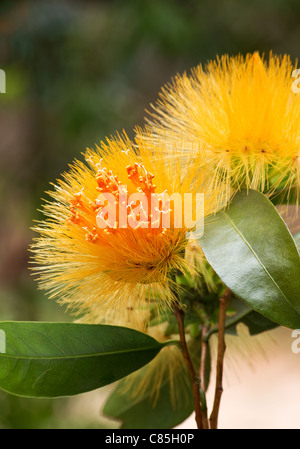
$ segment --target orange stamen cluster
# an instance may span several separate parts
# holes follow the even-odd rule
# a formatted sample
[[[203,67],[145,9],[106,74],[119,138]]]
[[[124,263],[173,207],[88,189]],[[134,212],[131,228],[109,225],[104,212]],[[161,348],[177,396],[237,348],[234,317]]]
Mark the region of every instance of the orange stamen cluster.
[[[130,165],[126,167],[126,168],[128,175],[128,179],[130,179],[137,187],[137,191],[150,195],[155,192],[156,185],[153,184],[152,180],[155,176],[151,173],[146,171],[146,169],[142,166],[137,163],[133,164],[135,165]],[[145,175],[141,175],[140,173],[140,169],[141,167],[145,170]]]
[[[99,169],[97,174],[96,176],[96,180],[98,185],[97,190],[102,193],[111,193],[118,197],[119,193],[119,186],[121,183],[118,178],[118,176],[114,176],[111,170],[107,171],[105,167],[103,169]]]
[[[94,243],[99,239],[98,231],[93,222],[91,218],[97,208],[96,204],[84,198],[82,192],[79,192],[74,194],[70,201],[70,210],[72,215],[68,220],[69,223],[73,223],[78,225],[86,231],[86,240]]]
[[[104,207],[97,199],[93,202],[86,198],[82,191],[74,194],[70,200],[70,204],[69,208],[72,216],[67,221],[79,226],[86,231],[85,237],[88,242],[95,243],[100,239],[104,243],[105,237],[114,233],[119,229],[119,211],[120,187],[121,183],[118,177],[105,167],[99,168],[96,174],[96,179],[97,185],[96,190],[101,193],[109,193],[113,194],[115,198],[116,216],[116,222],[114,227],[108,227],[101,230],[97,225],[97,216]],[[153,182],[154,175],[146,170],[144,166],[136,162],[126,167],[128,178],[136,188],[137,192],[146,194],[148,202],[148,210],[146,210],[148,220],[143,223],[148,225],[142,229],[138,226],[137,228],[131,228],[131,231],[147,231],[147,236],[151,225],[151,194],[155,192],[156,186]],[[127,219],[132,213],[136,221],[142,222],[141,213],[135,213],[130,204],[127,207]],[[162,236],[168,231],[160,226],[159,228],[151,229],[151,235]],[[159,210],[162,206],[162,201],[159,201]],[[122,193],[128,194],[127,190]]]

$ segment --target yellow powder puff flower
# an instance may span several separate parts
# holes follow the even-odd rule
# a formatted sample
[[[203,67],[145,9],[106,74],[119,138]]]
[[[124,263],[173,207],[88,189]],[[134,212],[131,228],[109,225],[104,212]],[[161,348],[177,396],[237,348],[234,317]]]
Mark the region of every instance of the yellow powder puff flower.
[[[88,150],[85,156],[86,164],[77,160],[49,194],[52,200],[46,202],[43,209],[46,218],[33,229],[40,234],[32,247],[36,261],[40,288],[48,290],[51,298],[55,298],[80,312],[100,303],[106,310],[113,307],[127,309],[130,298],[130,307],[143,308],[142,303],[150,299],[158,291],[162,307],[171,305],[175,299],[168,282],[171,273],[177,270],[184,271],[190,269],[184,257],[185,249],[189,242],[186,232],[192,229],[185,221],[184,208],[178,210],[168,196],[200,193],[204,194],[203,216],[207,216],[216,212],[224,200],[224,187],[217,184],[205,170],[199,170],[200,163],[195,162],[190,168],[183,167],[180,161],[174,164],[172,155],[166,153],[162,143],[161,149],[147,142],[132,143],[125,134],[109,140],[94,150]]]
[[[166,142],[185,140],[187,144],[179,150],[182,156],[195,150],[204,152],[206,160],[213,164],[215,173],[220,175],[236,188],[249,188],[271,193],[276,189],[286,189],[288,194],[292,187],[300,188],[300,98],[297,77],[298,72],[286,55],[280,57],[270,54],[268,62],[256,52],[245,56],[230,57],[226,55],[208,63],[204,68],[200,65],[191,71],[191,75],[184,74],[175,78],[173,82],[163,88],[160,97],[151,114],[154,119],[149,120],[151,133],[159,135],[159,143],[164,135]]]

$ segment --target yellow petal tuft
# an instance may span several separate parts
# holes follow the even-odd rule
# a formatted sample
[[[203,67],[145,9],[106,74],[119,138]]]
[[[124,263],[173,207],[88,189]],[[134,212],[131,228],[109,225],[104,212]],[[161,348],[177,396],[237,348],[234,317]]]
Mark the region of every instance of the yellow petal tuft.
[[[165,151],[163,142],[159,148],[151,143],[151,138],[146,142],[131,142],[126,135],[106,141],[94,150],[88,150],[85,156],[86,163],[77,160],[49,194],[53,198],[44,205],[45,220],[40,223],[33,229],[40,234],[32,248],[37,266],[34,270],[38,273],[40,287],[50,292],[50,297],[55,298],[80,312],[90,309],[99,304],[106,310],[116,307],[126,309],[130,300],[132,307],[142,308],[144,302],[150,301],[154,294],[159,292],[162,307],[171,306],[175,299],[168,284],[169,274],[175,270],[185,271],[190,269],[184,257],[185,250],[189,242],[186,237],[188,229],[184,223],[181,227],[175,227],[175,207],[167,209],[170,215],[170,226],[165,228],[161,220],[156,228],[150,223],[151,209],[146,219],[147,206],[137,212],[131,203],[124,207],[126,218],[136,219],[137,226],[121,227],[122,215],[120,209],[122,194],[144,194],[148,200],[154,192],[161,194],[167,191],[168,195],[200,192],[204,194],[204,215],[208,216],[216,212],[223,203],[226,193],[222,183],[217,184],[208,172],[203,169],[199,171],[201,165],[200,156],[191,156],[193,164],[188,168]],[[109,215],[108,211],[104,212],[107,205],[101,198],[109,194],[113,195],[114,200],[109,207],[116,207],[117,212],[107,227],[102,227],[103,223],[108,223]]]
[[[268,61],[256,52],[245,57],[240,55],[235,57],[223,56],[214,61],[209,62],[204,68],[200,65],[191,71],[190,75],[177,76],[173,81],[162,89],[159,99],[153,109],[149,123],[151,132],[158,135],[160,143],[163,135],[166,142],[185,140],[190,144],[178,151],[182,157],[191,152],[204,152],[206,161],[213,164],[214,170],[234,187],[257,189],[266,193],[271,193],[278,189],[290,189],[295,186],[299,191],[300,183],[300,97],[294,89],[296,67],[286,55],[280,57],[270,54]]]

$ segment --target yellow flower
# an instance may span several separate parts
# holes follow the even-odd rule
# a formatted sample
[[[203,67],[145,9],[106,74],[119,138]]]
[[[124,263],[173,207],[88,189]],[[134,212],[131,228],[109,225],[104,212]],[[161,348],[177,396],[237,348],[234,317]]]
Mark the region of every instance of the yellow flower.
[[[184,74],[175,78],[172,83],[162,89],[160,97],[151,114],[153,119],[149,120],[151,133],[159,135],[159,143],[164,135],[166,142],[185,140],[190,143],[180,149],[181,155],[196,151],[203,151],[208,162],[213,164],[215,171],[236,188],[251,188],[271,193],[276,189],[288,189],[300,186],[300,99],[295,86],[297,73],[288,56],[279,57],[270,55],[268,62],[255,53],[245,56],[230,57],[226,55],[208,63],[204,69],[201,65],[192,70],[191,75]]]
[[[189,230],[184,221],[177,228],[174,221],[184,213],[175,214],[175,205],[163,201],[166,195],[200,192],[204,194],[204,216],[210,215],[217,211],[223,200],[224,192],[221,184],[217,185],[204,170],[200,170],[197,161],[189,168],[183,167],[179,160],[175,164],[171,154],[166,155],[163,143],[160,149],[148,142],[132,142],[125,136],[108,140],[95,150],[88,150],[85,156],[87,164],[77,160],[50,193],[53,201],[47,201],[43,208],[47,218],[33,229],[40,234],[32,248],[35,254],[40,287],[50,292],[50,297],[57,298],[63,303],[80,311],[87,310],[100,303],[105,309],[135,307],[140,308],[158,292],[162,306],[171,306],[175,299],[168,282],[171,273],[178,269],[184,271],[190,269],[184,257],[185,249],[189,242],[185,234]],[[152,209],[152,196],[158,194],[156,208]],[[135,195],[143,195],[142,200],[130,201]],[[169,223],[164,221],[165,216],[169,216]]]

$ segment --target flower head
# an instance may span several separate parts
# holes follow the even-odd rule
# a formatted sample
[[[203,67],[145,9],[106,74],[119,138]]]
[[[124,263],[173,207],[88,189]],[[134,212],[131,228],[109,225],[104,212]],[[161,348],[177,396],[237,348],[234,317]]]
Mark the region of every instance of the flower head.
[[[194,69],[190,75],[184,74],[175,78],[173,82],[162,89],[159,100],[151,114],[153,118],[150,122],[150,129],[159,135],[160,142],[163,134],[167,142],[184,139],[190,144],[180,150],[181,155],[194,151],[204,151],[206,160],[214,164],[215,172],[235,187],[257,189],[267,193],[279,189],[288,189],[300,186],[300,99],[295,90],[295,70],[288,56],[279,57],[270,55],[268,62],[255,53],[245,56],[230,57],[224,56],[208,63],[205,68],[200,65]]]
[[[186,236],[189,227],[183,219],[180,226],[176,225],[176,220],[182,218],[183,208],[175,213],[175,206],[166,195],[200,192],[204,194],[204,215],[214,214],[220,206],[224,193],[221,184],[217,185],[204,170],[199,171],[199,164],[195,163],[192,168],[183,167],[179,160],[174,164],[173,156],[165,153],[163,146],[158,148],[149,142],[132,142],[125,136],[108,140],[95,150],[88,150],[85,156],[86,164],[77,160],[49,194],[53,198],[44,205],[44,212],[47,218],[33,229],[40,234],[32,248],[35,254],[40,287],[49,291],[51,296],[72,307],[82,311],[100,304],[106,309],[114,307],[135,307],[159,292],[162,305],[171,305],[174,298],[168,283],[170,273],[176,270],[186,271],[189,267],[184,257],[185,249],[189,242]]]

